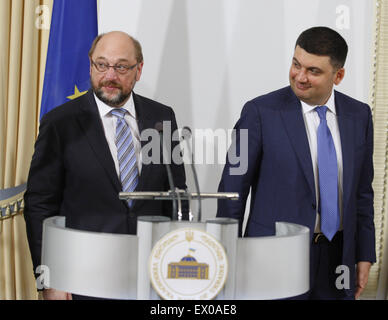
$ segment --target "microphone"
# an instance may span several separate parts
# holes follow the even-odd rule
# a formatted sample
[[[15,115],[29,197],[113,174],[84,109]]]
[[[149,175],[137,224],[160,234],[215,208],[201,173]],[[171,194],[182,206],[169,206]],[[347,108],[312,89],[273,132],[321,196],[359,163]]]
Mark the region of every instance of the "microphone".
[[[173,200],[172,199],[173,211],[173,220],[182,220],[182,217],[181,202],[179,193],[176,193],[176,189],[174,183],[171,169],[166,157],[165,150],[163,135],[163,125],[160,121],[155,124],[155,128],[159,133],[161,150],[163,155],[163,161],[165,165],[167,173],[169,185],[172,192],[172,196]],[[177,203],[176,196],[177,194],[179,207],[177,211]]]
[[[197,211],[198,217],[198,221],[201,222],[201,200],[200,191],[197,174],[194,163],[194,155],[190,146],[189,142],[187,140],[191,138],[192,134],[192,133],[191,129],[187,126],[186,126],[182,128],[182,140],[186,140],[186,144],[190,154],[191,154],[191,167],[194,179],[195,187],[197,192],[198,198],[198,213]],[[189,218],[190,222],[193,219],[192,214]]]

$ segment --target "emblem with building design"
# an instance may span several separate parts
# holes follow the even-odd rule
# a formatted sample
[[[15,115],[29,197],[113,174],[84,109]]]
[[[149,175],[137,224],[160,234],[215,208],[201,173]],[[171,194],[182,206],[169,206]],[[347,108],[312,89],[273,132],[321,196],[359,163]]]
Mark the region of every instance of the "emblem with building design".
[[[180,229],[170,232],[157,242],[152,251],[150,258],[150,277],[152,285],[161,298],[166,299],[213,299],[223,287],[225,283],[227,274],[227,258],[223,246],[212,236],[204,231],[190,228]]]
[[[201,263],[197,262],[197,261],[193,255],[196,249],[192,248],[189,248],[189,253],[185,256],[178,262],[172,262],[168,264],[168,273],[167,278],[172,279],[208,279],[209,269],[209,265],[206,263]],[[186,231],[186,239],[189,243],[193,238],[193,231]]]

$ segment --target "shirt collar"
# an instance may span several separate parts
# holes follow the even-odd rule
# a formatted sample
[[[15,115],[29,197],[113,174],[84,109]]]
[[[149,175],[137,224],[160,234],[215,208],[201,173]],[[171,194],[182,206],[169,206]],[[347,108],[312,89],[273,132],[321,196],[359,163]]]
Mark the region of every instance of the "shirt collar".
[[[110,112],[113,108],[109,106],[102,101],[93,93],[99,112],[101,118],[111,116]],[[136,119],[136,112],[132,92],[127,102],[120,108],[127,110],[130,116]]]
[[[328,100],[325,105],[326,106],[328,107],[328,111],[329,109],[332,113],[336,114],[335,102],[334,95],[334,90],[332,90],[331,94]],[[310,105],[302,101],[301,100],[302,109],[304,114],[315,110],[314,109],[318,106],[316,105]]]

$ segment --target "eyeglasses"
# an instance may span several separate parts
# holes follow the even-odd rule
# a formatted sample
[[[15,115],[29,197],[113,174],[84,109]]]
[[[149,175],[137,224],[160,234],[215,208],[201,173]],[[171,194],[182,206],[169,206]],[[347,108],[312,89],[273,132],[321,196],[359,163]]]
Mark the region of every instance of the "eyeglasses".
[[[110,67],[111,67],[117,72],[120,74],[125,74],[129,71],[135,68],[138,64],[139,63],[133,64],[135,65],[129,66],[124,64],[110,65],[106,63],[100,62],[94,62],[92,59],[91,62],[99,72],[107,72]]]

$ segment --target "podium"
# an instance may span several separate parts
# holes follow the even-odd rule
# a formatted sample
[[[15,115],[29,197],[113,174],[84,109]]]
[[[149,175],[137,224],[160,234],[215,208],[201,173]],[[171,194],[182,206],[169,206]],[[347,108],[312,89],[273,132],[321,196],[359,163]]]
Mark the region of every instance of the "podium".
[[[42,262],[47,270],[45,280],[48,287],[76,294],[96,297],[116,299],[213,299],[280,299],[303,294],[309,290],[309,260],[310,244],[309,229],[303,226],[284,222],[277,222],[275,236],[238,238],[238,220],[223,218],[216,218],[205,222],[173,221],[167,217],[157,216],[146,216],[138,217],[137,235],[111,234],[76,230],[65,227],[65,217],[55,216],[45,220],[43,227]],[[177,242],[177,248],[186,244],[191,253],[180,259],[169,258],[176,250],[170,250],[168,254],[161,251],[172,245],[172,239],[177,239],[181,230],[186,238]],[[217,254],[207,262],[204,255],[200,258],[199,242],[200,238],[206,240],[205,247],[226,254],[225,264],[221,264],[222,256]],[[171,283],[185,282],[185,291],[179,296],[174,295],[174,288],[169,288]],[[219,265],[221,270],[214,281],[209,279],[215,268],[209,261]],[[169,271],[156,271],[157,262],[151,262],[151,257],[160,258],[162,268]],[[215,243],[219,243],[222,248],[217,250]],[[203,268],[196,274],[194,268]],[[178,272],[176,268],[183,270],[183,276]],[[160,279],[160,275],[165,275],[166,279]],[[190,289],[199,291],[191,294]],[[160,288],[156,286],[154,276]],[[162,262],[164,256],[167,262]]]

